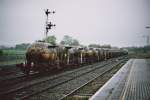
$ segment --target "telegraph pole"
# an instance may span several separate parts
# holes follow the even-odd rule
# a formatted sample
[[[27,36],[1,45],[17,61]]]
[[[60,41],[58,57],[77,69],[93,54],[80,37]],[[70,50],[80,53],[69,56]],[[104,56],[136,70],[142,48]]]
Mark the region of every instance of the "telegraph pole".
[[[45,30],[45,37],[47,40],[47,36],[50,29],[54,26],[57,26],[55,24],[51,24],[53,23],[49,21],[49,14],[54,14],[56,12],[54,11],[49,11],[49,9],[46,9],[45,11],[46,17]]]
[[[150,44],[149,45],[150,41],[150,35],[145,35],[142,37],[146,38],[146,46],[149,46]],[[149,29],[150,29],[150,26],[147,26],[144,28]]]

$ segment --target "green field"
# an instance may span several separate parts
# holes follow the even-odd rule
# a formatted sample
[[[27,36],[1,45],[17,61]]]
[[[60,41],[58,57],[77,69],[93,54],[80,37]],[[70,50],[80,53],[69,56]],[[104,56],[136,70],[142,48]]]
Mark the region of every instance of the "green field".
[[[3,52],[0,56],[0,66],[10,65],[20,63],[25,61],[25,52],[27,51],[23,50],[19,50],[11,49],[13,50],[9,49],[5,49],[7,50],[3,49],[2,52]]]
[[[129,56],[131,58],[136,58],[143,59],[141,58],[146,59],[146,58],[149,59],[150,57],[150,52],[146,53],[130,53]]]
[[[22,50],[10,49],[4,49],[2,50],[4,55],[8,55],[17,54],[25,54],[26,50]]]

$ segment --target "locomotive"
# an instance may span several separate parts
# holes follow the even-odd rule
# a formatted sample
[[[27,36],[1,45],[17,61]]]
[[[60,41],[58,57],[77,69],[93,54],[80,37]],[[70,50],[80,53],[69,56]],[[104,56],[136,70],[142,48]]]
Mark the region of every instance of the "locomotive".
[[[58,70],[66,67],[77,66],[79,66],[83,64],[90,64],[96,62],[98,62],[112,58],[121,56],[127,54],[127,51],[118,49],[104,48],[91,48],[93,47],[87,48],[89,47],[73,46],[56,45],[52,45],[48,43],[44,42],[35,42],[28,47],[26,54],[26,59],[25,63],[17,64],[17,65],[24,73],[28,75],[31,71],[35,72],[39,71],[38,72],[52,71],[54,69]]]

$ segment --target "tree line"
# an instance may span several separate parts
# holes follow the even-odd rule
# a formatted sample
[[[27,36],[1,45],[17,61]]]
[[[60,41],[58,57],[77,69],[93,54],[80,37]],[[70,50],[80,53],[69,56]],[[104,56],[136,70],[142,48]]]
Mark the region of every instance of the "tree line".
[[[126,50],[127,48],[129,52],[138,53],[150,53],[150,46],[145,46],[141,47],[126,47]]]
[[[50,45],[55,45],[59,44],[69,46],[83,46],[86,47],[84,45],[80,44],[80,42],[76,39],[68,35],[64,35],[64,36],[60,42],[58,43],[57,44],[57,39],[55,35],[50,35],[52,36],[49,36],[45,38],[44,37],[41,41],[40,39],[41,42],[46,42],[52,44]],[[15,47],[5,47],[5,46],[0,49],[0,55],[4,54],[3,53],[3,50],[26,50],[27,49],[29,45],[32,45],[29,43],[22,43],[20,44],[16,44]],[[111,46],[109,45],[105,45],[93,44],[89,44],[88,47],[103,48],[111,48]]]
[[[73,46],[79,46],[80,44],[78,40],[68,35],[64,35],[63,39],[61,40],[59,44]],[[57,38],[53,35],[51,36],[47,36],[49,37],[42,39],[48,43],[53,44],[51,45],[56,45],[57,44],[56,40],[57,42]]]

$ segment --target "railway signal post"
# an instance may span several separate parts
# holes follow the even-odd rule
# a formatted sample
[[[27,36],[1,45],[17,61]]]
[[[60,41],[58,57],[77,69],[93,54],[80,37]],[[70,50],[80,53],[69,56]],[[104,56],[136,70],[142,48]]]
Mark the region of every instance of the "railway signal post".
[[[45,31],[45,38],[47,38],[48,33],[50,29],[54,26],[55,26],[57,25],[53,24],[51,23],[53,22],[49,21],[48,17],[49,19],[49,14],[54,14],[56,12],[54,11],[49,11],[49,9],[47,9],[45,10],[46,18]]]

